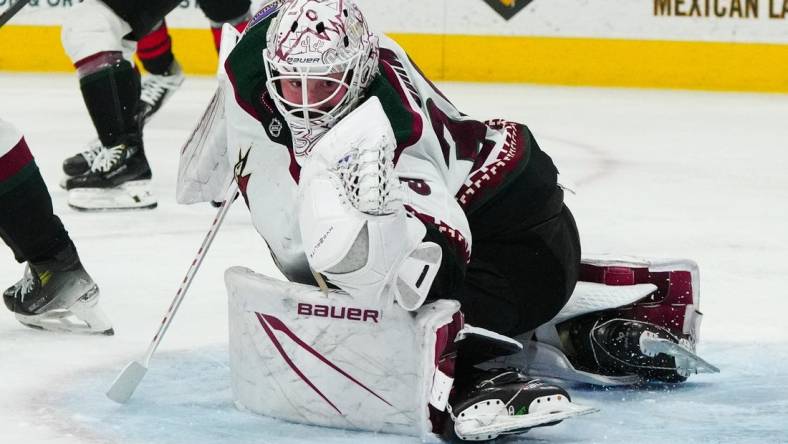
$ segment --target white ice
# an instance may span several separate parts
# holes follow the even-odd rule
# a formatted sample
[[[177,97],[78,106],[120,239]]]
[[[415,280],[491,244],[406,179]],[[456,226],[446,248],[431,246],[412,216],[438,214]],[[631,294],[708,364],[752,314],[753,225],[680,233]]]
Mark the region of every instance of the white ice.
[[[440,85],[459,108],[478,118],[503,117],[529,124],[543,148],[557,160],[565,181],[573,183],[578,195],[567,198],[581,230],[584,251],[695,259],[701,267],[703,325],[700,354],[723,370],[719,375],[694,376],[683,386],[613,389],[571,388],[576,400],[600,408],[600,413],[531,432],[511,441],[637,443],[680,442],[788,442],[788,343],[786,277],[788,273],[788,95],[771,95],[448,83]],[[115,337],[70,336],[30,330],[18,324],[10,313],[0,314],[0,443],[207,443],[416,442],[411,438],[330,430],[285,423],[234,410],[229,389],[226,299],[221,275],[230,265],[243,265],[278,277],[263,241],[254,232],[244,205],[238,202],[232,209],[139,390],[126,407],[115,404],[102,395],[121,367],[144,352],[216,212],[209,205],[179,206],[173,202],[178,151],[212,93],[213,79],[191,77],[146,129],[146,150],[152,164],[160,208],[147,212],[84,214],[68,209],[65,192],[57,187],[62,159],[81,150],[94,135],[73,75],[1,75],[0,80],[0,115],[22,128],[53,196],[54,206],[76,243],[86,268],[101,286],[103,307],[115,323]],[[7,249],[0,249],[0,284],[11,285],[23,274]]]

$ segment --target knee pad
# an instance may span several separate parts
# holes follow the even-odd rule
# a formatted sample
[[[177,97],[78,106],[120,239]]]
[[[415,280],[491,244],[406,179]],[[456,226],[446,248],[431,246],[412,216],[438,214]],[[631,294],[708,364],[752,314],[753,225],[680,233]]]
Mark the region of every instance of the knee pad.
[[[63,46],[71,60],[75,65],[93,55],[103,52],[121,52],[126,59],[130,60],[137,44],[130,40],[123,39],[132,31],[131,26],[101,1],[95,0],[86,0],[74,6],[64,21],[61,36]]]

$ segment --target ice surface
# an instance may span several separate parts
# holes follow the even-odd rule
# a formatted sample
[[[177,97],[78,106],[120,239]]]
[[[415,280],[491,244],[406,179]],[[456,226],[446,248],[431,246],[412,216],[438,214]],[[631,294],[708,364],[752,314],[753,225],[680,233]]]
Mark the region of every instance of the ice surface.
[[[788,442],[788,341],[786,283],[788,272],[788,96],[443,83],[443,89],[460,109],[477,118],[503,117],[529,124],[541,145],[560,164],[563,182],[574,184],[578,195],[567,198],[580,227],[584,251],[693,258],[700,264],[703,313],[701,355],[722,369],[722,374],[694,376],[685,385],[607,390],[573,387],[576,400],[600,408],[602,412],[504,441],[653,443],[666,442]],[[143,382],[129,404],[121,407],[105,398],[103,394],[121,367],[144,352],[216,212],[209,205],[179,206],[173,202],[178,151],[212,93],[213,79],[191,77],[146,129],[146,150],[152,163],[159,208],[148,212],[89,214],[69,210],[65,193],[57,187],[62,159],[82,149],[93,133],[73,75],[0,75],[0,116],[22,128],[53,196],[55,208],[75,240],[86,267],[101,286],[104,308],[115,325],[115,337],[74,337],[30,330],[19,325],[9,313],[0,314],[0,443],[208,443],[417,442],[410,438],[321,429],[280,422],[236,410],[230,397],[226,350],[227,316],[222,274],[230,265],[243,265],[278,277],[265,245],[252,229],[247,211],[240,202],[231,210]],[[8,252],[0,254],[0,284],[11,285],[23,271]]]

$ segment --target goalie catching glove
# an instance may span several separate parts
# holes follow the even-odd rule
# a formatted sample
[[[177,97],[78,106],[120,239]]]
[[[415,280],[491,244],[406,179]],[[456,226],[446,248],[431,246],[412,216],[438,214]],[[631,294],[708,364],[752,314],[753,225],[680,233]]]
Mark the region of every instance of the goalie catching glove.
[[[403,204],[401,186],[393,165],[395,139],[392,128],[377,98],[372,97],[330,130],[314,147],[301,172],[299,190],[299,220],[304,249],[311,267],[354,297],[366,303],[387,307],[393,302],[391,296],[406,310],[414,310],[422,305],[438,270],[442,255],[440,247],[434,243],[422,241],[427,231],[423,223],[406,214]]]

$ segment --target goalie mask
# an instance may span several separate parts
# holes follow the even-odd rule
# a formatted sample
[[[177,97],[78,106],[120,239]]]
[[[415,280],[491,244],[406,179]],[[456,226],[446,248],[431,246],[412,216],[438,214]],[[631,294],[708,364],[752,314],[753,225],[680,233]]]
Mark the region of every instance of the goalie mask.
[[[277,108],[287,121],[293,135],[293,148],[300,165],[309,153],[312,145],[317,139],[357,105],[376,73],[379,53],[377,36],[370,32],[362,13],[353,2],[346,0],[287,0],[267,32],[267,48],[262,52],[267,78],[266,87]]]

